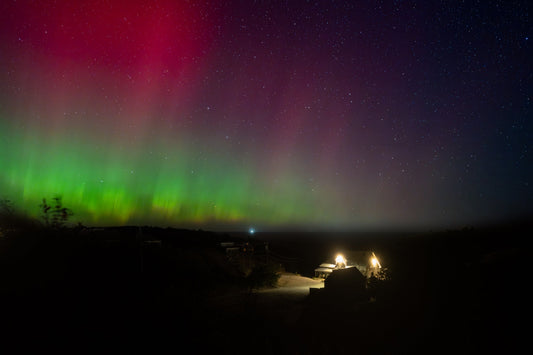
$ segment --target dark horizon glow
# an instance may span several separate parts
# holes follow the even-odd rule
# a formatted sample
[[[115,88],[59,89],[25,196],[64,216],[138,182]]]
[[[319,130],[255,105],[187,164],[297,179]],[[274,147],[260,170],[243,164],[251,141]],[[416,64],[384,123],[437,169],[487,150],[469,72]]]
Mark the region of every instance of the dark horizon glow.
[[[318,2],[301,1],[256,3],[249,2],[115,1],[92,0],[81,4],[72,1],[4,2],[0,6],[0,195],[36,217],[41,199],[62,195],[64,204],[75,212],[74,220],[89,225],[123,225],[136,224],[217,229],[266,230],[295,227],[348,229],[383,228],[443,228],[532,215],[532,165],[531,153],[532,131],[531,96],[532,78],[529,12],[532,6],[526,1],[474,4],[452,4],[429,1],[380,4],[374,1]]]

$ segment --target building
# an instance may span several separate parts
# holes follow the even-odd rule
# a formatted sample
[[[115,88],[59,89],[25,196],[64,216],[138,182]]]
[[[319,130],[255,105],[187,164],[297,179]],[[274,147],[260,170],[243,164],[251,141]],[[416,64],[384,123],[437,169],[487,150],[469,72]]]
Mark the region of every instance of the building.
[[[323,263],[319,265],[319,267],[315,269],[315,277],[320,278],[327,278],[332,272],[335,268],[335,264]]]
[[[372,276],[372,275],[376,276],[379,272],[382,266],[379,260],[376,255],[373,251],[356,251],[348,254],[349,260],[349,265],[356,267],[362,274],[368,278]]]
[[[324,287],[327,294],[352,298],[364,298],[366,294],[366,286],[367,278],[355,267],[349,267],[351,268],[337,269],[335,270],[326,278]]]
[[[371,251],[356,251],[352,252],[348,252],[346,258],[340,254],[335,258],[335,264],[327,263],[323,263],[315,269],[315,277],[327,279],[334,270],[342,269],[357,268],[364,277],[368,278],[377,275],[381,268],[381,264],[375,253]]]

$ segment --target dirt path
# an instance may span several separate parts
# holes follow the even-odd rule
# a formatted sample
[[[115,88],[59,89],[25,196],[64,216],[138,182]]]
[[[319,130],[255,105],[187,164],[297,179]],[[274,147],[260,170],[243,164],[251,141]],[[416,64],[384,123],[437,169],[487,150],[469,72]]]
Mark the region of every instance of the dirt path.
[[[275,295],[289,297],[299,298],[303,298],[309,294],[309,288],[323,288],[324,284],[323,280],[318,280],[305,277],[290,273],[283,273],[280,277],[278,283],[278,287],[260,290],[256,293],[267,295]]]
[[[278,283],[278,287],[259,290],[255,292],[255,304],[258,310],[263,310],[265,318],[274,319],[288,325],[293,324],[298,320],[302,312],[306,298],[309,294],[309,288],[323,288],[324,284],[322,280],[316,280],[294,274],[286,273],[281,275]]]

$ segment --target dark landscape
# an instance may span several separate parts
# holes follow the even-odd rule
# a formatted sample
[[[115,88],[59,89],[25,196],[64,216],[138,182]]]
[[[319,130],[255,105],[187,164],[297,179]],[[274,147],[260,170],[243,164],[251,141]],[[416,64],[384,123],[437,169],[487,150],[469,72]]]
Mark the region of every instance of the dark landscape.
[[[149,227],[88,228],[83,227],[58,230],[34,227],[4,231],[0,239],[2,326],[2,344],[15,344],[20,351],[109,352],[147,352],[192,350],[197,352],[277,354],[402,353],[512,353],[519,350],[526,340],[525,320],[527,276],[525,241],[531,232],[531,225],[524,223],[498,227],[429,233],[278,233],[237,234]],[[322,294],[298,297],[270,296],[262,291],[276,286],[276,275],[288,272],[311,277],[316,266],[339,251],[346,253],[358,250],[374,250],[388,271],[388,277],[361,298]],[[229,259],[221,245],[230,241],[249,249],[240,249],[237,261]],[[269,252],[265,253],[265,241]]]

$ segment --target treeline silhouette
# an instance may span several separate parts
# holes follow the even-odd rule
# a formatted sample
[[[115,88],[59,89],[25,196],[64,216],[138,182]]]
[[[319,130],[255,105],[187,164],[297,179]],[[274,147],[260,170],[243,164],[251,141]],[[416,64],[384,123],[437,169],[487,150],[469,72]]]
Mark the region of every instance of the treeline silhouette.
[[[211,232],[152,227],[131,227],[87,228],[81,225],[67,226],[73,212],[62,205],[61,197],[55,197],[49,205],[44,198],[41,206],[42,222],[20,214],[9,200],[2,200],[0,206],[0,304],[3,308],[2,323],[8,330],[1,335],[10,339],[21,338],[19,345],[29,345],[28,340],[41,342],[57,342],[61,344],[99,346],[108,341],[125,350],[131,350],[142,344],[152,350],[163,340],[183,341],[195,339],[201,343],[206,321],[214,315],[207,305],[209,299],[229,293],[246,296],[255,288],[274,284],[279,276],[277,266],[250,258],[244,267],[228,262],[224,250],[220,248],[220,241],[235,240],[232,236]]]

